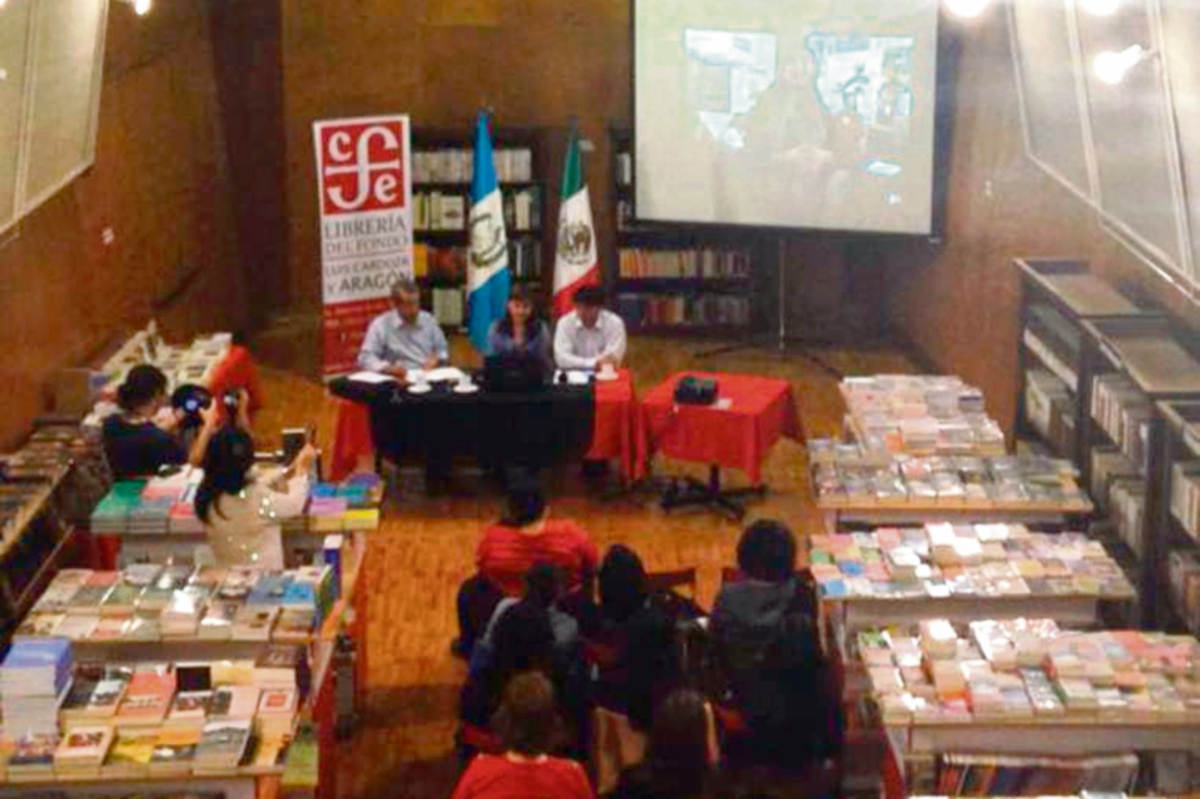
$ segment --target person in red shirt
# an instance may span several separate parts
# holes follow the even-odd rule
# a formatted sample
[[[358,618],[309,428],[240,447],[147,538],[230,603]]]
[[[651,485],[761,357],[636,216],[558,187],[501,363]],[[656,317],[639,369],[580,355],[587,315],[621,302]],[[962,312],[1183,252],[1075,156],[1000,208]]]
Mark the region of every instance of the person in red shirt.
[[[554,690],[549,680],[539,672],[528,672],[514,677],[505,687],[502,704],[493,722],[493,727],[499,734],[505,750],[503,755],[480,754],[474,758],[460,779],[452,795],[452,799],[594,799],[595,794],[582,767],[574,761],[549,755],[558,741],[562,726],[556,710]]]
[[[565,607],[572,606],[572,597],[590,593],[590,585],[599,560],[598,549],[586,531],[572,520],[550,518],[544,495],[536,485],[516,486],[509,493],[505,518],[485,531],[476,551],[477,574],[460,587],[457,602],[461,636],[453,643],[452,650],[456,655],[467,657],[499,601],[506,596],[517,597],[522,595],[526,573],[538,562],[557,568],[562,577],[567,596]]]

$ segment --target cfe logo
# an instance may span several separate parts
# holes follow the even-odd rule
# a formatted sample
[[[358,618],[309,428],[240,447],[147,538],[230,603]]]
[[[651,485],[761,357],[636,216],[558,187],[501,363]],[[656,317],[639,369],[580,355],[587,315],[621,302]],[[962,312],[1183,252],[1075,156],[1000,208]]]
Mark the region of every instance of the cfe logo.
[[[407,121],[400,119],[339,122],[320,125],[318,129],[319,143],[319,176],[324,214],[331,215],[406,208],[405,159],[407,147]]]

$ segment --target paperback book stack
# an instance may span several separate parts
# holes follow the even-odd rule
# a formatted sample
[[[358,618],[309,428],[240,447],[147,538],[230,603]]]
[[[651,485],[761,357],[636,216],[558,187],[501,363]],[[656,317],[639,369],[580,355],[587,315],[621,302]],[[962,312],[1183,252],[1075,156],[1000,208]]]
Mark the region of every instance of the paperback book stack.
[[[843,379],[841,390],[854,423],[853,427],[864,448],[870,451],[919,454],[998,456],[1006,453],[1002,429],[986,414],[981,391],[951,376],[879,375],[870,377],[854,377]]]
[[[1200,642],[1190,637],[1138,631],[1078,632],[1061,630],[1052,620],[977,621],[964,631],[943,620],[925,620],[915,629],[862,632],[856,645],[868,672],[873,695],[886,725],[932,722],[984,722],[991,720],[1055,721],[1063,719],[1087,723],[1194,723],[1200,729]]]
[[[70,642],[59,638],[23,639],[14,642],[0,667],[0,704],[2,708],[5,738],[17,740],[27,736],[57,736],[59,706],[66,696],[72,680],[73,655]]]
[[[121,571],[61,570],[17,630],[17,636],[33,640],[55,636],[93,645],[166,640],[227,640],[305,643],[311,640],[315,627],[329,616],[336,600],[335,566],[325,565],[281,572],[267,572],[249,567],[224,568],[135,564]]]
[[[1129,599],[1135,595],[1131,583],[1100,543],[1078,533],[1047,534],[1031,532],[1022,524],[964,524],[932,523],[919,528],[883,528],[871,533],[848,533],[810,536],[809,563],[824,597],[906,599],[933,597],[1089,596],[1110,599]]]
[[[139,504],[142,491],[146,484],[146,480],[128,480],[115,483],[109,492],[96,507],[91,516],[91,531],[96,535],[122,535],[128,530],[130,516]]]
[[[54,755],[54,775],[60,779],[97,778],[114,740],[114,731],[112,727],[106,726],[85,727],[81,726],[65,733]]]
[[[1088,510],[1091,506],[1078,483],[1078,470],[1070,461],[1031,455],[993,457],[953,456],[924,457],[865,450],[860,444],[843,444],[830,439],[811,439],[808,444],[809,461],[812,467],[814,484],[820,503],[890,507],[948,508],[965,507],[984,509],[989,507],[1071,509]]]

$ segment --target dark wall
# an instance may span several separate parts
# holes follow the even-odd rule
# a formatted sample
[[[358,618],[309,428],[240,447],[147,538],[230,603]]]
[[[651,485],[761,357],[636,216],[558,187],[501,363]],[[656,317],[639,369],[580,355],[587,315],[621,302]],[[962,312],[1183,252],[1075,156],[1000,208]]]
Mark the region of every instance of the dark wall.
[[[246,316],[232,192],[220,117],[207,3],[190,0],[160,0],[148,16],[138,19],[127,5],[113,3],[110,16],[95,166],[27,218],[0,243],[0,381],[0,447],[16,443],[28,427],[30,419],[45,409],[42,391],[54,369],[77,364],[114,335],[157,317],[169,335],[240,325]],[[115,237],[110,247],[101,242],[104,229],[111,228]]]

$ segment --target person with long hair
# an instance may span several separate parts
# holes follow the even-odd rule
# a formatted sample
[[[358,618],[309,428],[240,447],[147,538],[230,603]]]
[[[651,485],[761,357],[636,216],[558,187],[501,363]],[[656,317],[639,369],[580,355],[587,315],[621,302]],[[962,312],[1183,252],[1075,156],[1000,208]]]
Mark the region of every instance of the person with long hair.
[[[613,796],[622,799],[705,799],[713,795],[715,776],[712,727],[704,698],[694,691],[681,689],[669,695],[658,708],[655,714],[647,753],[643,762],[624,771]]]
[[[116,479],[153,475],[163,466],[185,464],[200,465],[211,438],[220,425],[221,419],[218,403],[214,402],[200,411],[201,425],[190,448],[185,446],[180,435],[181,415],[161,413],[167,402],[168,381],[165,374],[152,364],[138,364],[131,369],[117,391],[117,402],[121,411],[103,420],[102,439],[106,458]]]
[[[523,355],[537,358],[548,372],[553,368],[551,335],[548,327],[538,313],[532,292],[525,285],[515,284],[511,288],[507,302],[505,315],[493,323],[488,333],[489,354],[503,356]]]
[[[254,470],[254,442],[248,433],[236,427],[224,427],[213,436],[204,459],[204,477],[197,491],[194,504],[197,516],[205,525],[209,544],[219,566],[251,565],[269,569],[283,569],[284,563],[280,522],[303,512],[309,489],[309,475],[317,453],[311,445],[306,445],[296,457],[289,469],[274,480]]]
[[[562,736],[562,722],[558,713],[554,687],[545,675],[536,670],[514,676],[504,688],[502,703],[493,718],[492,727],[499,735],[505,751],[499,755],[480,754],[475,757],[460,779],[452,795],[455,799],[593,799],[594,792],[581,766],[576,761],[552,756]]]

